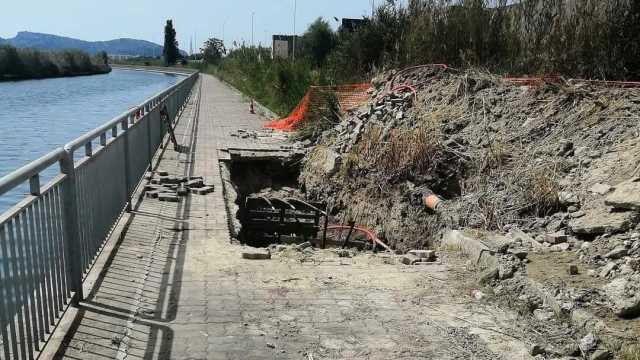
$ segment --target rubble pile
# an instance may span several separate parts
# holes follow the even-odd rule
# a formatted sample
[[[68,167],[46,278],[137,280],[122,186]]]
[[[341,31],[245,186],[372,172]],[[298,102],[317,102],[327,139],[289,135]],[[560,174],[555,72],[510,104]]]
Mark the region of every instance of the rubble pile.
[[[166,202],[178,202],[180,198],[189,194],[206,195],[214,191],[214,185],[205,184],[202,177],[177,176],[171,175],[164,171],[160,171],[153,173],[149,173],[144,178],[149,181],[149,184],[145,185],[143,190],[145,197],[156,199]]]
[[[437,68],[424,67],[402,72],[386,72],[373,80],[369,102],[346,116],[343,122],[321,134],[306,157],[299,181],[309,198],[331,204],[336,218],[349,218],[374,231],[378,237],[399,251],[438,246],[446,229],[468,229],[484,235],[471,237],[485,241],[487,236],[501,240],[486,248],[496,260],[495,264],[485,267],[482,278],[493,287],[497,296],[515,295],[513,304],[524,307],[533,320],[544,322],[550,317],[571,318],[585,327],[566,336],[586,337],[587,323],[597,327],[612,318],[633,319],[640,315],[640,90],[616,88],[577,82],[536,86],[519,86],[493,75],[475,71],[458,72]],[[550,260],[562,256],[573,260],[542,284],[527,278],[533,255]],[[574,347],[563,352],[554,347],[555,353],[570,356],[580,353],[587,358],[606,356],[606,349],[596,346],[585,351]],[[426,207],[424,199],[434,194],[444,201],[435,210]],[[599,320],[584,320],[583,311],[597,314]],[[629,336],[637,340],[640,335],[640,326],[635,325]]]

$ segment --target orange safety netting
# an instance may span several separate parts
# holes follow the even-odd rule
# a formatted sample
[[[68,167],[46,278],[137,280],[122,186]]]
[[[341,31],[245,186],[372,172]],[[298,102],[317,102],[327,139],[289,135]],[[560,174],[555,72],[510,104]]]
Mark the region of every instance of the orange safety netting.
[[[368,100],[367,90],[371,87],[369,83],[358,84],[334,86],[311,86],[301,101],[287,117],[283,119],[274,119],[263,127],[285,131],[293,131],[305,118],[310,111],[315,111],[327,106],[327,94],[335,94],[340,106],[340,111],[345,112],[359,106]]]

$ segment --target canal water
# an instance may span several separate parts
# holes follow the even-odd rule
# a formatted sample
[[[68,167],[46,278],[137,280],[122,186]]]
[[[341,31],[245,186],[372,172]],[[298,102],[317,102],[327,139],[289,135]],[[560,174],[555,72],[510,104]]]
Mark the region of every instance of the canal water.
[[[16,169],[40,157],[108,121],[179,81],[182,77],[174,75],[137,71],[114,69],[111,73],[102,75],[12,82],[0,82],[0,177],[4,176]],[[0,196],[0,214],[22,200],[29,187],[25,184],[9,193]],[[58,166],[53,166],[43,173],[42,185],[59,172]]]

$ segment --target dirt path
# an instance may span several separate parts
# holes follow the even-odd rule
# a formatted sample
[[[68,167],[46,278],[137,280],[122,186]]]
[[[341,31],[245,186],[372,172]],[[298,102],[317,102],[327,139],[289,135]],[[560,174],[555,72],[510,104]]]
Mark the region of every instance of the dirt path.
[[[196,101],[190,103],[176,132],[184,144],[195,140],[194,158],[166,149],[158,168],[175,175],[200,175],[217,187],[215,193],[202,196],[192,195],[178,203],[161,203],[154,199],[143,199],[130,218],[114,250],[105,252],[94,272],[96,280],[86,285],[91,287],[90,295],[70,320],[71,326],[54,358],[76,359],[344,359],[529,359],[528,351],[514,327],[515,315],[472,299],[467,293],[469,275],[457,269],[464,268],[461,260],[447,258],[440,264],[410,267],[393,263],[394,259],[365,254],[343,259],[329,250],[287,250],[275,254],[271,260],[257,261],[241,259],[241,246],[230,244],[218,159],[218,147],[239,146],[252,140],[231,139],[228,134],[240,128],[259,128],[262,119],[248,114],[240,96],[212,77],[205,75],[202,81],[202,94],[199,113]]]

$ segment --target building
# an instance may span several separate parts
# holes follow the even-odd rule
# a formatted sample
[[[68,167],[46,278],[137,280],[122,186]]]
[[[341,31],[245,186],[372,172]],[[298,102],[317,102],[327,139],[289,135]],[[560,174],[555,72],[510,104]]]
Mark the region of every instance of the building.
[[[341,31],[351,32],[355,32],[356,31],[368,21],[365,19],[361,19],[343,18],[342,20]]]
[[[277,58],[288,59],[293,58],[294,54],[293,49],[295,45],[299,52],[301,48],[301,43],[299,37],[294,35],[273,35],[272,42],[272,58],[276,59]]]

